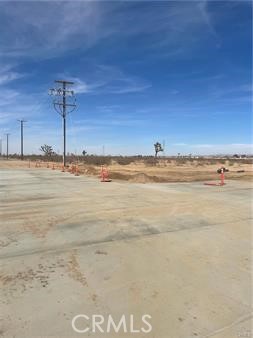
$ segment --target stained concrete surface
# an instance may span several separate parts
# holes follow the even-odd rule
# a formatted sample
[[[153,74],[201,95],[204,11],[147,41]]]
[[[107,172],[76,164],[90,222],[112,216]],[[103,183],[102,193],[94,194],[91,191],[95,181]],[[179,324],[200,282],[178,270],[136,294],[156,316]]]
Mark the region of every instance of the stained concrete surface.
[[[2,316],[0,333],[4,337],[131,337],[180,338],[211,337],[219,338],[250,337],[251,301],[250,220],[251,187],[249,182],[228,181],[225,187],[206,186],[202,183],[132,184],[121,182],[102,183],[93,178],[73,176],[49,169],[2,169],[0,173],[1,258],[1,310]],[[71,326],[71,319],[78,314],[101,314],[106,317],[110,314],[117,320],[120,316],[133,314],[136,329],[141,327],[141,316],[149,313],[152,317],[152,333],[75,333]]]

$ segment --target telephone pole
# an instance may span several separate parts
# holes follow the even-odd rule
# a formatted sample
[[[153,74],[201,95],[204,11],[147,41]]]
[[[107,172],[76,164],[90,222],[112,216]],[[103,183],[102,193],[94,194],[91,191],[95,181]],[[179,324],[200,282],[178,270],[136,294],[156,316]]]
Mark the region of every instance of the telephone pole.
[[[6,133],[5,136],[6,134],[6,155],[8,161],[9,151],[9,137],[10,133]]]
[[[23,120],[17,120],[20,122],[21,132],[21,160],[23,160],[23,123],[28,121],[21,119]]]
[[[74,91],[70,90],[66,90],[68,85],[73,85],[74,83],[70,81],[62,80],[57,80],[54,82],[61,86],[62,87],[54,88],[50,89],[50,95],[55,96],[55,99],[53,100],[53,104],[56,111],[58,113],[62,116],[63,120],[63,162],[64,168],[66,165],[66,115],[75,110],[76,106],[75,102],[76,102]],[[66,101],[69,96],[69,102]],[[70,108],[69,112],[68,108]]]

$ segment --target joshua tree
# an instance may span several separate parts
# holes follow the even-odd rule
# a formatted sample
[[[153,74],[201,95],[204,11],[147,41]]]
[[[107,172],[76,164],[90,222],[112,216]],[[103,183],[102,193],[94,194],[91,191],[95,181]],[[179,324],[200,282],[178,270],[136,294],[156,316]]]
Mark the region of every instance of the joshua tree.
[[[52,146],[51,146],[44,144],[44,145],[40,147],[40,151],[41,151],[43,152],[45,156],[52,156],[54,154]]]
[[[87,151],[83,150],[82,153],[82,154],[84,157],[87,153]]]
[[[158,152],[164,151],[163,150],[162,145],[158,142],[157,141],[154,145],[155,149],[155,157],[157,157]]]

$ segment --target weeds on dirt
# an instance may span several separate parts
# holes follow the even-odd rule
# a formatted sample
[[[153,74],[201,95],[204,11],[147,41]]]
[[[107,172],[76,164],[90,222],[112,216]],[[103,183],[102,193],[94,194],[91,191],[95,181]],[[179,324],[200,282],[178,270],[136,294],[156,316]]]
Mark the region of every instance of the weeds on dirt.
[[[237,163],[246,164],[252,164],[253,162],[252,158],[236,158],[227,156],[225,157],[201,157],[179,156],[181,157],[173,156],[169,157],[165,156],[161,157],[147,156],[138,155],[134,156],[117,156],[85,155],[86,156],[72,154],[66,156],[67,163],[71,163],[76,162],[82,163],[86,165],[93,165],[97,166],[106,165],[110,165],[114,163],[118,163],[120,165],[128,165],[132,163],[136,163],[141,161],[144,165],[149,166],[165,165],[168,164],[173,163],[177,166],[194,163],[198,166],[210,165],[215,164],[233,165]],[[62,163],[62,156],[58,154],[52,154],[51,156],[39,155],[31,154],[33,155],[25,155],[23,160],[40,161],[51,162],[55,162]],[[16,154],[11,154],[8,158],[20,159],[20,155]]]

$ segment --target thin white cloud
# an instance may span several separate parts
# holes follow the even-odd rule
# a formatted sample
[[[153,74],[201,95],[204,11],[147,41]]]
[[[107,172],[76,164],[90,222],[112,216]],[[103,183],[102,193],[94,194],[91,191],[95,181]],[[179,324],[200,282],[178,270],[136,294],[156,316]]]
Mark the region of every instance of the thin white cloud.
[[[85,80],[78,77],[73,77],[68,74],[59,74],[59,76],[63,76],[74,82],[73,90],[78,94],[85,94],[89,93],[94,94],[103,94],[107,93],[114,94],[124,94],[140,92],[144,91],[152,86],[150,82],[139,77],[133,75],[127,74],[117,67],[113,66],[99,65],[94,68],[94,72],[88,76]]]
[[[180,142],[178,143],[174,143],[171,145],[176,146],[187,146],[187,144],[185,143]]]
[[[246,143],[240,143],[218,144],[197,144],[177,143],[173,143],[171,149],[172,153],[176,153],[178,151],[185,154],[189,154],[190,153],[200,155],[200,154],[205,155],[226,154],[243,153],[252,154],[253,152],[253,148],[252,144]]]
[[[0,1],[0,13],[1,44],[0,55],[10,57],[24,57],[51,58],[76,48],[88,49],[109,38],[121,40],[130,37],[143,36],[142,48],[155,49],[165,47],[167,53],[169,46],[172,56],[177,56],[178,50],[182,51],[193,46],[199,38],[204,36],[204,32],[208,31],[217,39],[217,35],[214,26],[213,17],[210,13],[206,1],[165,2],[146,2],[144,7],[142,3],[130,2],[125,3],[117,2],[73,1],[56,1],[46,2],[42,1],[26,2],[21,1],[14,4]],[[117,48],[117,42],[113,47]]]
[[[0,86],[2,86],[21,78],[25,76],[25,74],[17,73],[19,72],[14,71],[14,69],[16,66],[16,64],[5,63],[1,62],[0,67]]]
[[[96,32],[99,25],[99,9],[96,3],[77,1],[65,1],[60,3],[57,1],[53,2],[33,2],[27,3],[23,2],[17,3],[15,5],[3,2],[0,3],[2,23],[2,42],[0,55],[12,57],[38,57],[43,58],[54,57],[69,49],[75,48],[81,44],[87,48],[97,41],[98,35]]]
[[[22,78],[25,75],[14,72],[10,72],[2,74],[0,72],[0,85],[6,84],[15,80]]]

